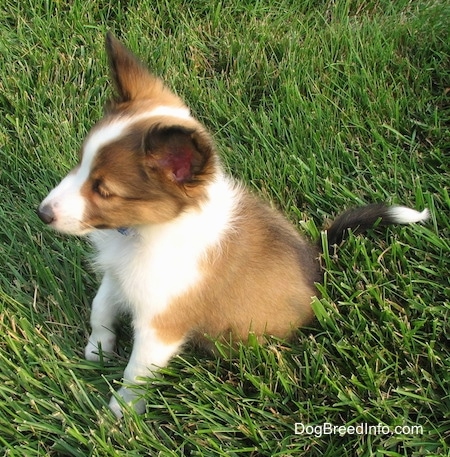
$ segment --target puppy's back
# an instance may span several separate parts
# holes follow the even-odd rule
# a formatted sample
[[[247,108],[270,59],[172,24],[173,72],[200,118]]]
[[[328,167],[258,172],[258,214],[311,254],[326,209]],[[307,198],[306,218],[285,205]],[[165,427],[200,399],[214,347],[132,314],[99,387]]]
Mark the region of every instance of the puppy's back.
[[[312,319],[311,299],[317,293],[314,283],[322,280],[318,260],[318,249],[302,239],[293,226],[276,211],[249,193],[241,190],[232,223],[219,244],[211,248],[202,263],[203,279],[198,285],[176,300],[162,316],[158,316],[158,324],[166,327],[167,337],[172,332],[188,334],[197,340],[206,334],[213,338],[221,338],[246,341],[250,330],[258,336],[269,335],[286,338],[297,328]]]

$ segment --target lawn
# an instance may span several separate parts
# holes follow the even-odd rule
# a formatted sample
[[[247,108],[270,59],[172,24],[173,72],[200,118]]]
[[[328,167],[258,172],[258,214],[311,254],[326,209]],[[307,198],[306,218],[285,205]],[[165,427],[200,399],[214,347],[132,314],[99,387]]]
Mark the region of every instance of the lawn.
[[[450,245],[450,5],[444,1],[407,0],[239,1],[142,0],[136,1],[0,1],[0,254],[3,263],[0,272],[0,450],[7,456],[366,456],[450,456]],[[126,318],[117,359],[100,365],[82,359],[88,331],[89,307],[99,281],[88,265],[90,248],[84,240],[55,234],[38,221],[34,211],[42,198],[76,162],[81,140],[100,116],[111,91],[103,46],[105,31],[112,30],[186,101],[196,115],[213,133],[227,170],[282,210],[301,232],[320,243],[322,226],[344,209],[366,203],[384,201],[432,211],[426,224],[370,232],[367,236],[351,236],[338,250],[321,258],[326,278],[313,305],[317,318],[312,327],[299,330],[293,342],[270,340],[265,347],[252,343],[235,351],[219,345],[220,357],[189,351],[174,359],[157,380],[148,381],[148,411],[140,417],[130,411],[118,422],[106,407],[112,389],[117,389],[132,344]]]

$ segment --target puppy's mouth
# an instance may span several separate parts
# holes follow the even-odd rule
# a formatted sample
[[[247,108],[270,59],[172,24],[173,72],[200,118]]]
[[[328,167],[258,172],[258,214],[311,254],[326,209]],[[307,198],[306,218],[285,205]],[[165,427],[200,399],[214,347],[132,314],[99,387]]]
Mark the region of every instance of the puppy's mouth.
[[[50,205],[40,205],[36,211],[37,215],[42,222],[53,229],[59,232],[70,235],[80,236],[88,234],[97,228],[84,222],[72,217],[58,217],[53,209]]]

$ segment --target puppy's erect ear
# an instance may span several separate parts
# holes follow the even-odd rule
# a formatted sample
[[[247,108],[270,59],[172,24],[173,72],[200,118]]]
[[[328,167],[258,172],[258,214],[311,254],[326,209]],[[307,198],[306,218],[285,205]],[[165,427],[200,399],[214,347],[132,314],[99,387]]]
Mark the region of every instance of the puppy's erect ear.
[[[107,54],[109,59],[109,63],[112,79],[118,94],[117,103],[128,102],[141,98],[152,98],[159,93],[166,91],[161,80],[150,73],[133,53],[126,48],[122,43],[109,32],[106,35],[105,45]]]
[[[208,169],[213,166],[213,150],[212,141],[206,132],[188,128],[181,126],[157,126],[149,131],[144,140],[144,147],[149,166],[161,170],[168,180],[181,184],[198,183],[209,174]]]

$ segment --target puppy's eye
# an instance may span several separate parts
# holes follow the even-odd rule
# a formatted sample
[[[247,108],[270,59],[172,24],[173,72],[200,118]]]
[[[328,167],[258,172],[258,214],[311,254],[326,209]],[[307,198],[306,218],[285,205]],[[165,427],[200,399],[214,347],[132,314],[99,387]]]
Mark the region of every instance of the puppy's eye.
[[[111,195],[106,188],[103,183],[100,179],[98,179],[93,182],[92,188],[93,192],[99,195],[99,196],[103,198],[107,198],[111,196]]]

